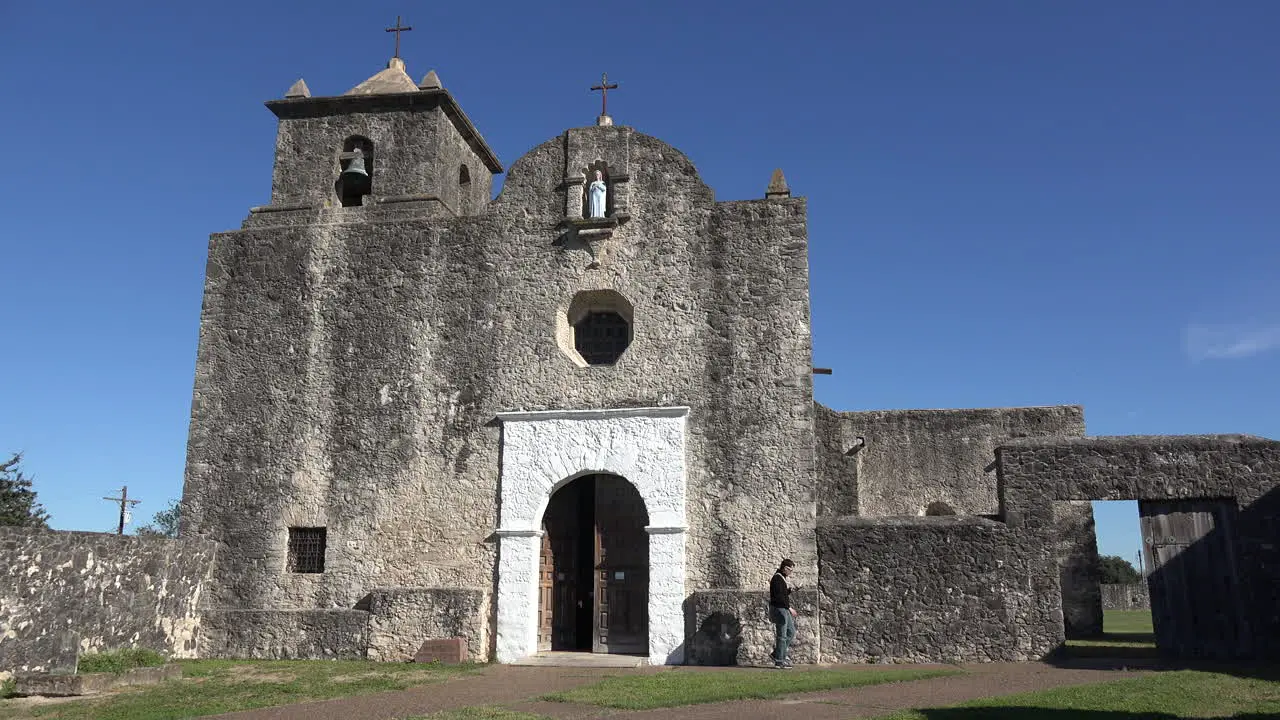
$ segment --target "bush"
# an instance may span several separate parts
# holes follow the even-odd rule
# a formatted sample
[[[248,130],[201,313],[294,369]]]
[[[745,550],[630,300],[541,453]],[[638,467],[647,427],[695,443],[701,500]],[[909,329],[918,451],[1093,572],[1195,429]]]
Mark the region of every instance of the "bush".
[[[146,648],[132,648],[115,651],[85,654],[79,658],[78,669],[78,674],[97,673],[111,673],[120,674],[136,668],[161,666],[167,663],[167,658],[162,654]]]

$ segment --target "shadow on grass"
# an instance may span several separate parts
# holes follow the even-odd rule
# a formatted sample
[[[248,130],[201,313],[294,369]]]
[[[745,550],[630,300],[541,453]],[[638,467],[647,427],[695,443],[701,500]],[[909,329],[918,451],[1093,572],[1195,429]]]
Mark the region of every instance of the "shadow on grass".
[[[915,711],[916,715],[891,716],[889,720],[900,718],[919,718],[923,720],[1125,720],[1187,720],[1188,716],[1179,714],[1142,712],[1052,709],[1027,706],[1023,707],[1014,706],[1010,707],[990,707],[932,709]],[[1275,713],[1250,713],[1228,716],[1236,720],[1275,720]]]

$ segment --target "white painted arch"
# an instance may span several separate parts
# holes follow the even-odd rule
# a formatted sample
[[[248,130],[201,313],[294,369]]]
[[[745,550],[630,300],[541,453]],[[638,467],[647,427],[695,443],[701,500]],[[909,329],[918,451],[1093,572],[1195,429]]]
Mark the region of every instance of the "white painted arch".
[[[498,413],[502,428],[500,495],[496,646],[497,662],[508,663],[536,654],[538,622],[538,569],[542,517],[553,492],[572,479],[592,472],[619,475],[632,483],[644,501],[649,518],[649,661],[654,664],[683,664],[685,578],[686,468],[685,460],[687,407],[653,407],[598,410],[565,410]]]

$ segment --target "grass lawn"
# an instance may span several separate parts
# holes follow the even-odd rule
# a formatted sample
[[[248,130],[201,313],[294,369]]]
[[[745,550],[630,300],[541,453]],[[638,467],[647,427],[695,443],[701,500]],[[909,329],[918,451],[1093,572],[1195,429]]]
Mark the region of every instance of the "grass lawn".
[[[719,671],[707,671],[671,669],[648,674],[611,677],[594,684],[546,696],[545,700],[589,704],[613,708],[633,710],[660,708],[746,699],[765,699],[790,694],[913,680],[959,674],[960,670],[874,669],[860,668],[845,668],[783,671],[759,669],[743,669]]]
[[[0,700],[0,720],[39,718],[62,720],[175,720],[248,709],[406,688],[438,681],[461,674],[477,671],[481,666],[456,666],[360,661],[271,661],[195,660],[179,662],[185,675],[182,679],[156,685],[130,688],[104,696],[80,700],[50,700],[17,698]]]
[[[1076,657],[1155,657],[1157,653],[1151,615],[1149,611],[1141,610],[1106,610],[1104,614],[1103,636],[1098,638],[1067,640],[1066,645],[1069,655]]]
[[[1123,718],[1162,720],[1214,717],[1280,717],[1280,668],[1274,668],[1253,677],[1242,677],[1229,674],[1192,671],[1163,672],[1109,683],[1062,688],[1039,692],[973,701],[951,708],[929,709],[904,712],[888,716],[882,720],[1065,720],[1117,720]]]

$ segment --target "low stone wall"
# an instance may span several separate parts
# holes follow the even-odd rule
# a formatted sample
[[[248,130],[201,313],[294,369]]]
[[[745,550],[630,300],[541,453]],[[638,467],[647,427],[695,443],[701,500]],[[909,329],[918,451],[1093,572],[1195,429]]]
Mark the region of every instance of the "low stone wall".
[[[817,530],[820,572],[821,662],[929,662],[1020,661],[1040,659],[1045,653],[1040,649],[1061,644],[1062,617],[1057,575],[1031,574],[1029,556],[1018,543],[1018,536],[1001,522],[976,517],[866,518],[851,517],[824,522]]]
[[[1101,584],[1101,602],[1104,610],[1150,610],[1150,601],[1146,582],[1126,584]]]
[[[204,611],[204,634],[199,656],[208,658],[297,659],[362,659],[368,656],[370,612],[353,609],[259,610],[221,610]]]
[[[461,637],[466,642],[469,657],[488,657],[487,595],[483,590],[464,588],[383,588],[374,590],[354,608],[311,609],[293,610],[233,609],[205,610],[204,617],[204,639],[200,647],[200,657],[278,659],[368,659],[401,662],[411,660],[424,641]]]
[[[723,590],[696,591],[690,601],[696,629],[687,641],[686,662],[691,665],[740,666],[773,665],[772,654],[775,646],[776,630],[770,618],[767,591]],[[792,604],[797,612],[797,632],[789,651],[791,662],[798,664],[818,663],[819,629],[817,614],[817,594],[815,590],[801,587],[792,592]]]
[[[405,661],[414,657],[424,641],[458,637],[466,640],[468,656],[474,658],[488,657],[487,596],[483,590],[464,588],[387,588],[373,591],[367,599],[370,626],[368,655],[371,660]]]
[[[195,657],[202,626],[197,604],[211,573],[215,554],[214,543],[198,539],[171,540],[97,533],[41,530],[0,527],[0,550],[4,561],[0,573],[0,671],[35,672],[74,669],[79,652],[142,646],[180,658]]]

